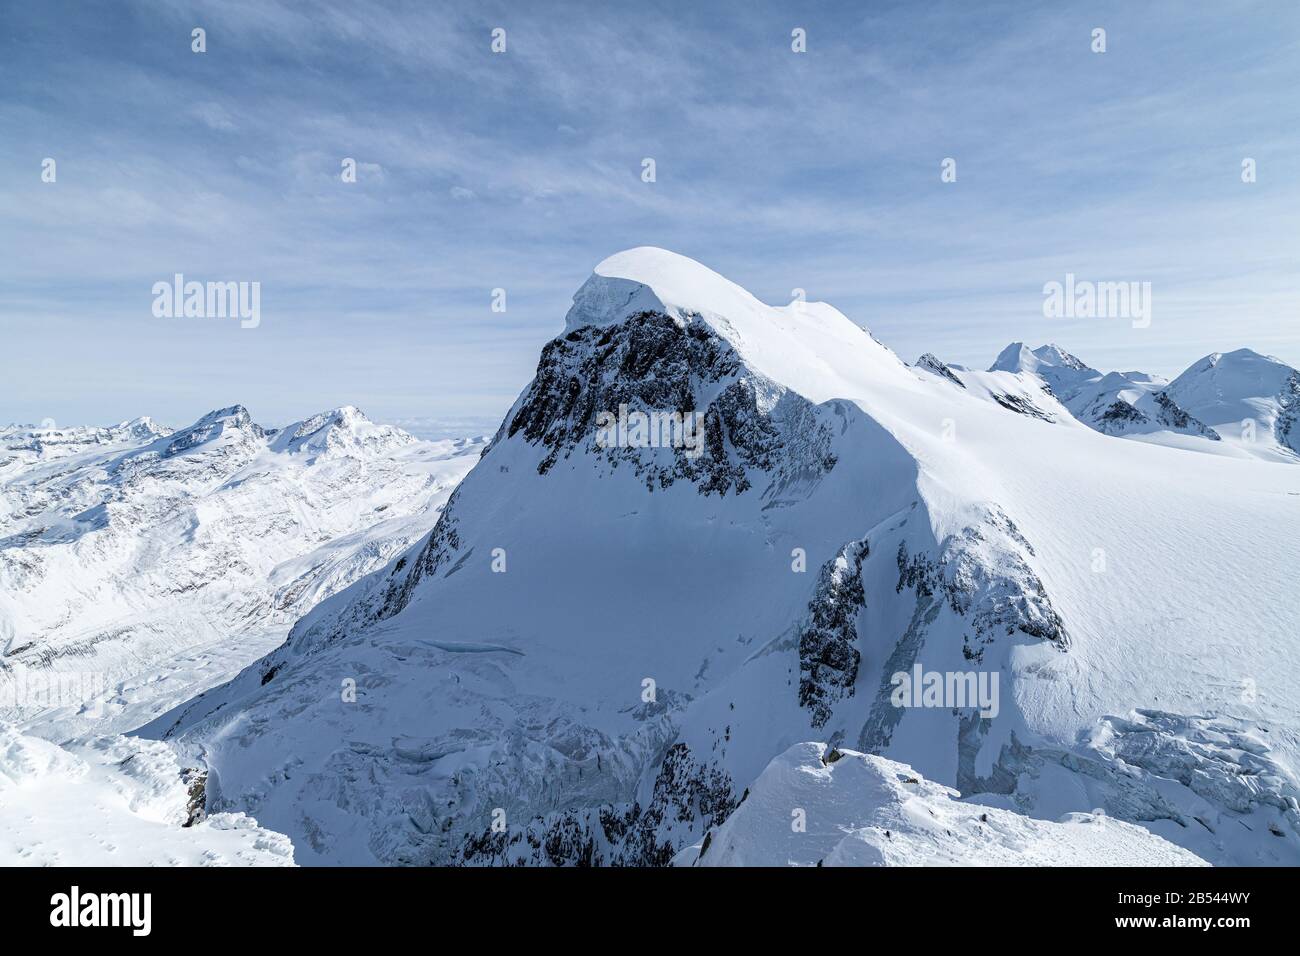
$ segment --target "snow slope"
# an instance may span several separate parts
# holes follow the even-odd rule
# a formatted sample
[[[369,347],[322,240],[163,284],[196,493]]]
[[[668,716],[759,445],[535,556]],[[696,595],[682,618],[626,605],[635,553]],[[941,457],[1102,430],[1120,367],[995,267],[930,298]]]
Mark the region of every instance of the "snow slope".
[[[172,750],[164,744],[121,736],[103,737],[66,749],[42,739],[22,734],[13,725],[0,724],[0,853],[0,866],[228,866],[235,865],[282,866],[294,864],[292,846],[286,837],[263,828],[243,814],[219,814],[196,820],[191,809],[197,777],[188,782]]]
[[[966,391],[969,395],[995,404],[1009,411],[1048,422],[1074,426],[1077,420],[1042,380],[1033,373],[1025,371],[995,370],[983,372],[945,363],[928,352],[918,360],[915,367],[920,370],[937,376]]]
[[[1300,557],[1300,470],[1114,438],[1008,409],[927,369],[910,367],[828,304],[766,305],[700,264],[663,250],[639,248],[606,259],[576,295],[562,334],[544,348],[536,374],[425,540],[308,613],[281,647],[231,681],[152,723],[144,733],[170,740],[209,770],[209,810],[243,810],[292,837],[299,863],[665,863],[726,820],[773,757],[812,737],[909,764],[928,779],[1037,820],[1096,810],[1150,829],[1212,863],[1300,863],[1297,593],[1285,583]],[[702,413],[706,441],[698,457],[679,447],[610,447],[597,441],[599,414],[620,408]],[[890,675],[917,667],[942,673],[998,675],[999,706],[895,706]]]
[[[729,866],[1170,866],[1205,865],[1199,858],[1139,827],[1108,818],[1104,813],[1068,814],[1058,822],[1040,821],[1014,812],[958,801],[955,790],[927,781],[906,764],[850,751],[829,750],[823,743],[801,743],[774,758],[754,782],[734,813],[700,842],[679,852],[674,865]]]
[[[173,432],[144,419],[107,429],[5,429],[0,432],[0,541],[0,716],[33,725],[52,738],[83,732],[133,729],[154,714],[222,679],[281,642],[291,622],[321,599],[345,587],[427,533],[454,485],[476,460],[481,441],[423,442],[345,406],[278,430],[259,427],[240,405],[207,414],[192,426]],[[74,692],[49,691],[63,678]]]
[[[1225,442],[1246,453],[1271,461],[1300,462],[1300,373],[1276,358],[1245,349],[1228,353],[1214,353],[1193,364],[1169,385],[1166,392],[1191,414],[1212,426]]]

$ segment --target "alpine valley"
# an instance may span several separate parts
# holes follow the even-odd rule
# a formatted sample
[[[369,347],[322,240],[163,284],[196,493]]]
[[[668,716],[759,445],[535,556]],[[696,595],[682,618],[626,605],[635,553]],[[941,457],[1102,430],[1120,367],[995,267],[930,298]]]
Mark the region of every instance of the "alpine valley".
[[[811,301],[773,308],[697,262],[660,249],[639,247],[600,262],[492,440],[423,441],[345,407],[272,431],[234,405],[175,432],[143,419],[108,428],[0,429],[0,862],[462,865],[1300,865],[1300,376],[1282,361],[1244,349],[1204,357],[1170,382],[1141,372],[1100,372],[1057,346],[1009,345],[984,372],[925,355],[911,366],[834,308]],[[599,423],[624,408],[650,416],[701,415],[701,448],[598,440]],[[100,691],[72,706],[20,690],[69,673],[100,675]],[[897,674],[920,678],[901,705]],[[85,806],[104,808],[92,839]]]

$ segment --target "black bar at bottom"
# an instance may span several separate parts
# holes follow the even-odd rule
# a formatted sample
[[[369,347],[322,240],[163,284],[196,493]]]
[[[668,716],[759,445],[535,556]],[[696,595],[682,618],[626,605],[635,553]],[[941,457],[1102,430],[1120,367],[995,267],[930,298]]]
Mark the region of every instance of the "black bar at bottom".
[[[894,938],[922,943],[951,939],[974,945],[992,933],[1043,930],[1071,940],[1099,936],[1185,939],[1193,934],[1230,943],[1258,930],[1277,932],[1290,925],[1288,907],[1293,871],[1270,869],[998,869],[720,870],[232,869],[68,869],[0,870],[0,931],[99,938],[188,943],[247,940],[260,947],[276,942],[339,944],[394,939],[417,930],[436,948],[442,941],[426,934],[441,928],[506,939],[575,932],[609,931],[629,943],[644,930],[668,947],[675,925],[711,935],[767,926],[871,934],[858,940]],[[680,941],[696,947],[697,935]]]

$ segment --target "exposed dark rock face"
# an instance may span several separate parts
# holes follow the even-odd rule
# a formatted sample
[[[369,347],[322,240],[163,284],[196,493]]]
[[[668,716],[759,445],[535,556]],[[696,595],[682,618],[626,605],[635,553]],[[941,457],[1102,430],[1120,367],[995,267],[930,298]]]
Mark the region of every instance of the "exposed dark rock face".
[[[206,795],[207,771],[194,768],[186,768],[182,773],[182,781],[186,785],[189,799],[186,808],[187,818],[182,827],[187,828],[203,821],[206,817]]]
[[[605,458],[613,465],[628,464],[651,491],[684,480],[694,483],[701,494],[745,493],[751,486],[750,469],[772,473],[809,464],[798,453],[811,456],[811,463],[828,472],[836,463],[830,451],[831,428],[814,423],[813,444],[801,449],[787,448],[788,433],[774,413],[787,390],[748,371],[733,348],[702,322],[681,322],[664,313],[642,312],[614,326],[577,328],[545,346],[533,383],[502,432],[507,438],[521,433],[527,441],[549,449],[537,469],[542,475],[575,450]],[[646,413],[704,414],[704,446],[697,456],[678,446],[669,461],[636,448],[601,447],[597,444],[598,416],[622,407]]]
[[[646,808],[637,803],[562,811],[529,821],[525,826],[468,835],[453,860],[460,865],[605,866],[668,866],[676,852],[691,839],[724,822],[738,804],[729,775],[714,766],[699,763],[684,742],[672,745],[664,755]]]
[[[460,488],[450,495],[424,547],[410,572],[403,577],[397,570],[387,583],[383,599],[369,613],[369,620],[362,623],[389,618],[404,608],[409,602],[415,586],[421,579],[435,575],[444,567],[451,564],[452,555],[460,549],[459,519],[456,507]]]
[[[937,557],[926,554],[909,555],[906,545],[900,542],[897,558],[899,578],[895,591],[912,588],[921,596],[941,595],[955,614],[968,618],[974,632],[973,644],[989,644],[1000,634],[1010,635],[1017,630],[1065,648],[1069,642],[1061,617],[1048,598],[1042,582],[1019,553],[1020,548],[1033,555],[1029,543],[1005,514],[993,507],[982,526],[969,526],[944,541]],[[1007,547],[1008,540],[1019,547]]]
[[[1055,422],[1055,418],[1023,397],[1010,394],[1001,394],[993,393],[992,397],[1002,407],[1017,413],[1049,422]]]
[[[504,431],[508,438],[520,433],[532,444],[543,444],[550,452],[537,468],[544,475],[561,455],[594,441],[598,414],[624,404],[637,409],[660,409],[688,413],[697,410],[696,393],[700,382],[716,382],[737,375],[742,367],[738,356],[702,323],[679,323],[667,314],[644,312],[613,326],[588,326],[574,330],[544,346],[534,381]]]
[[[915,364],[919,367],[945,378],[963,389],[967,386],[954,374],[947,364],[943,362],[931,353],[924,353]]]
[[[812,712],[812,727],[822,727],[830,717],[834,703],[841,698],[853,695],[861,657],[857,644],[856,618],[866,602],[860,567],[870,551],[866,541],[856,541],[847,545],[821,569],[815,594],[809,605],[809,616],[799,635],[800,680],[799,685],[799,703]]]
[[[1217,432],[1186,412],[1165,392],[1161,391],[1152,396],[1160,409],[1157,415],[1157,420],[1167,427],[1182,431],[1193,432],[1214,441],[1222,440]]]
[[[1278,397],[1281,410],[1275,422],[1275,434],[1278,442],[1300,455],[1300,373],[1291,373]]]
[[[1098,416],[1096,422],[1096,428],[1106,434],[1114,434],[1126,430],[1130,427],[1148,424],[1150,419],[1133,405],[1121,399],[1117,399]]]

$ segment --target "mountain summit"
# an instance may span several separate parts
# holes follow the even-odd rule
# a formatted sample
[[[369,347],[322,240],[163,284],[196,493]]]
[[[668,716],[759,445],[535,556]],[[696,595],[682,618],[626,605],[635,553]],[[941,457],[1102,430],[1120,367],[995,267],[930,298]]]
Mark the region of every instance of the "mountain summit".
[[[1250,453],[1273,460],[1292,462],[1300,461],[1300,372],[1276,358],[1246,348],[1227,353],[1213,353],[1196,362],[1169,384],[1166,392],[1191,414],[1211,424],[1225,440]]]
[[[144,732],[169,741],[209,769],[209,810],[252,813],[263,825],[290,835],[301,863],[706,863],[715,833],[730,855],[763,814],[720,831],[759,779],[768,794],[792,745],[829,762],[843,749],[904,764],[866,762],[864,773],[914,775],[937,813],[948,791],[1037,818],[1101,811],[1153,834],[1140,859],[1185,859],[1168,842],[1210,862],[1300,862],[1295,763],[1300,718],[1286,701],[1300,676],[1291,595],[1276,588],[1278,569],[1294,564],[1300,517],[1288,503],[1300,472],[1112,437],[1078,425],[1040,381],[1002,370],[961,389],[933,361],[913,369],[831,306],[814,302],[771,307],[701,265],[663,250],[638,248],[609,258],[577,292],[562,333],[542,349],[535,374],[426,537],[304,615],[281,646],[226,684],[155,720]],[[1227,632],[1246,635],[1237,665],[1256,682],[1251,699],[1229,697],[1205,675]],[[1054,843],[1076,831],[1025,824],[1017,830]],[[673,440],[688,419],[700,426],[700,446]],[[1081,374],[1059,349],[1034,359]],[[888,817],[881,807],[818,826]]]

